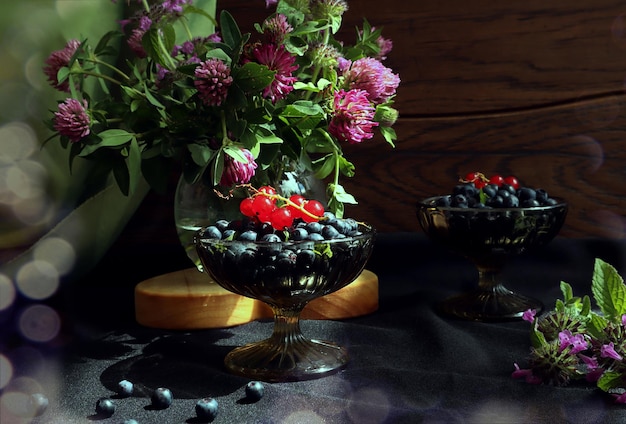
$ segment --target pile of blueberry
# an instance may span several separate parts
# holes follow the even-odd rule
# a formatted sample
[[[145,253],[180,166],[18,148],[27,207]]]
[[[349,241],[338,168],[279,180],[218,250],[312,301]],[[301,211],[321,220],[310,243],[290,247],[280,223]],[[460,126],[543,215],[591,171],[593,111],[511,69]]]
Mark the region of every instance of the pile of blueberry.
[[[299,241],[305,240],[318,241],[339,239],[356,236],[363,234],[357,221],[351,218],[336,218],[332,212],[325,212],[319,221],[307,222],[303,220],[295,220],[292,225],[281,230],[276,230],[270,223],[246,218],[230,221],[223,219],[217,221],[204,229],[200,236],[204,238],[223,240],[233,240],[253,242],[259,241],[266,242]]]
[[[555,205],[560,202],[549,196],[545,189],[522,186],[516,177],[510,176],[504,178],[499,175],[495,175],[489,178],[478,172],[474,172],[465,176],[454,188],[452,194],[438,197],[435,203],[438,206],[464,208],[526,208]]]

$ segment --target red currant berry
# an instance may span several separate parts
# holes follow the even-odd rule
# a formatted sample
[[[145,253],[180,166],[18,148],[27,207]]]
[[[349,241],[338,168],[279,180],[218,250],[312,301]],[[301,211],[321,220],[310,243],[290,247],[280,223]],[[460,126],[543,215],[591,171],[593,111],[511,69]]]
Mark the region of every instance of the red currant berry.
[[[478,172],[472,172],[467,174],[466,175],[464,181],[471,182],[475,182],[479,180],[480,180],[480,173]]]
[[[487,185],[487,182],[481,179],[480,179],[473,181],[474,185],[477,189],[481,189]]]
[[[301,207],[306,203],[306,199],[301,195],[294,194],[288,199],[296,205]],[[299,209],[291,205],[286,206],[290,211],[292,216],[294,219],[303,217],[302,216],[302,211]]]
[[[518,180],[515,176],[507,176],[504,180],[505,183],[511,186],[516,190],[520,187],[520,184]]]
[[[273,201],[269,198],[263,195],[258,195],[253,198],[252,207],[254,213],[261,222],[267,222],[271,212],[275,209],[275,205]]]
[[[309,222],[318,221],[323,215],[325,210],[323,204],[316,200],[309,200],[304,205],[304,209],[308,212],[318,218],[311,217],[307,214],[303,214],[302,218],[305,222]]]
[[[261,193],[263,193],[267,195],[272,196],[277,194],[277,192],[273,187],[269,186],[265,185],[267,186],[262,186],[257,190]]]
[[[270,222],[273,228],[277,230],[282,230],[289,227],[293,224],[293,218],[290,211],[287,207],[283,207],[277,208],[270,214]]]
[[[492,176],[491,177],[489,180],[489,184],[494,184],[497,186],[501,186],[504,182],[505,184],[504,178],[500,175],[497,174]]]
[[[240,203],[239,207],[240,211],[244,216],[249,217],[254,217],[255,213],[253,203],[253,198],[249,197],[245,197]]]

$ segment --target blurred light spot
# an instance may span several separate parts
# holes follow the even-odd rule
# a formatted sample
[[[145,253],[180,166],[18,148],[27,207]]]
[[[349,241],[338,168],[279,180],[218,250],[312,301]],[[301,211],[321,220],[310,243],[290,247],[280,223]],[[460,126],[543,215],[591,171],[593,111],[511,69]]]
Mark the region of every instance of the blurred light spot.
[[[31,160],[24,160],[15,165],[8,168],[6,176],[6,188],[12,192],[17,199],[29,199],[43,196],[45,189],[45,182],[47,173],[44,167],[41,163]]]
[[[33,305],[26,308],[19,317],[19,329],[24,337],[35,342],[48,342],[57,336],[60,330],[61,325],[61,321],[59,316],[55,310],[45,305]]]
[[[291,414],[285,418],[282,422],[284,424],[321,424],[327,422],[325,420],[313,411],[298,411]]]
[[[10,361],[4,355],[0,354],[0,391],[10,382],[13,375],[13,367]]]
[[[4,310],[12,306],[16,296],[16,290],[14,285],[10,278],[4,274],[0,274],[0,311]]]
[[[470,423],[480,424],[487,423],[497,423],[502,424],[526,422],[533,422],[533,420],[528,421],[524,411],[524,407],[512,404],[509,402],[494,400],[491,400],[479,405],[473,413],[468,418],[467,422]]]
[[[28,158],[35,150],[37,142],[35,133],[30,126],[19,121],[15,121],[7,124],[0,127],[0,156],[0,164],[3,157],[12,161],[18,161]]]
[[[26,297],[37,300],[42,300],[48,298],[58,290],[60,278],[57,269],[49,262],[42,260],[33,260],[23,265],[16,274],[16,284],[21,293]]]
[[[360,424],[377,424],[385,422],[390,410],[390,405],[387,395],[378,389],[369,388],[356,391],[349,399],[349,404],[347,412],[352,422]]]
[[[30,85],[34,87],[35,89],[40,90],[44,87],[45,75],[42,71],[42,65],[45,60],[38,52],[29,57],[24,66],[24,74],[26,78]]]
[[[570,145],[575,149],[580,149],[589,163],[589,172],[594,173],[601,167],[604,162],[604,150],[601,144],[595,139],[586,135],[579,135],[572,138]]]
[[[42,261],[53,265],[59,275],[63,275],[71,271],[75,262],[76,254],[72,245],[63,238],[55,237],[51,237],[41,241],[35,248],[33,256],[35,260]]]
[[[0,417],[3,423],[5,419],[11,423],[26,423],[25,418],[28,418],[28,403],[29,397],[26,393],[14,391],[3,392],[0,398],[0,411],[2,411]],[[18,421],[18,417],[22,417],[22,419]]]

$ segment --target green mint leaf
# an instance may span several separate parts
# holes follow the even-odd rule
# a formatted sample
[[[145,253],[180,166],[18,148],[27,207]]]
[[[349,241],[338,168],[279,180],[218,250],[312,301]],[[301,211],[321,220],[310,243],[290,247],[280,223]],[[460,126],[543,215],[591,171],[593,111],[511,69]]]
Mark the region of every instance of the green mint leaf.
[[[606,392],[614,388],[619,387],[623,385],[623,381],[621,373],[614,371],[607,371],[601,376],[597,382],[597,387]]]
[[[591,313],[590,317],[586,324],[587,333],[591,335],[594,338],[598,339],[602,339],[605,337],[604,330],[609,322],[605,318],[595,313]]]
[[[573,291],[571,285],[561,280],[560,285],[560,289],[563,295],[563,299],[566,303],[570,301],[573,297]]]
[[[611,321],[619,320],[626,311],[626,287],[622,278],[613,266],[596,257],[594,268],[591,288],[597,305],[605,316]]]

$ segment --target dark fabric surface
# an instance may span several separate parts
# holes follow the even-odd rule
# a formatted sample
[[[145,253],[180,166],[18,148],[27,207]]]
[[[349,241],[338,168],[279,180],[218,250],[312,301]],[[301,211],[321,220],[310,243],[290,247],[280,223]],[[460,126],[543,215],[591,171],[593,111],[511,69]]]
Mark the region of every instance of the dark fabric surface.
[[[379,276],[380,310],[370,315],[342,321],[304,321],[301,327],[307,336],[335,341],[348,348],[352,359],[346,369],[337,374],[312,381],[265,384],[265,396],[255,404],[244,401],[247,379],[231,375],[222,368],[223,356],[234,347],[270,335],[272,322],[260,321],[228,329],[192,331],[166,331],[141,327],[133,321],[132,288],[141,279],[189,266],[178,246],[157,246],[140,251],[111,253],[83,280],[67,286],[51,303],[64,317],[63,334],[51,343],[35,345],[22,342],[16,334],[2,342],[18,376],[35,383],[51,400],[47,411],[33,423],[120,423],[131,417],[142,423],[196,423],[194,407],[197,400],[211,395],[219,401],[219,414],[214,422],[231,423],[610,423],[626,422],[626,407],[613,404],[612,398],[589,386],[580,383],[563,388],[530,385],[511,378],[514,361],[524,365],[529,346],[527,322],[481,323],[452,319],[436,313],[437,301],[473,286],[476,275],[471,263],[432,244],[420,233],[382,234],[378,237],[374,253],[367,267]],[[548,247],[511,261],[505,269],[509,288],[540,298],[550,309],[560,294],[559,281],[568,281],[578,296],[589,293],[594,258],[601,257],[624,274],[626,254],[624,242],[605,240],[576,240],[556,238]],[[150,407],[150,392],[157,387],[170,387],[175,398],[171,408],[156,411]],[[118,409],[110,419],[95,416],[96,400],[111,395]],[[115,398],[116,383],[125,378],[135,383],[136,392],[131,398]],[[5,329],[11,319],[4,317]]]

